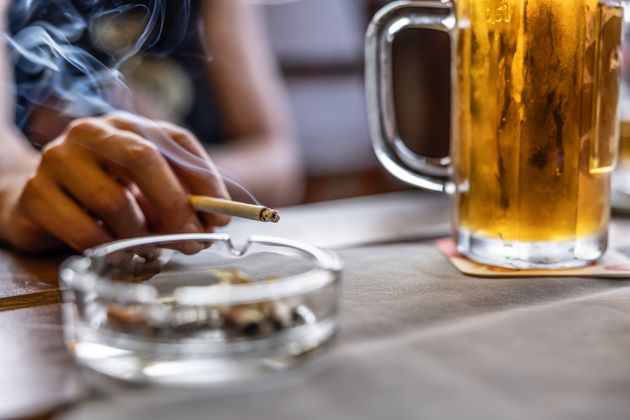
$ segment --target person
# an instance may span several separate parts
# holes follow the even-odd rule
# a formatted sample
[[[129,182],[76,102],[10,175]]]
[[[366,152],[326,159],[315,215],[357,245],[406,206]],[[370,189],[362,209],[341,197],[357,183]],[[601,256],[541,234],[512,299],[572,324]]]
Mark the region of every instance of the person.
[[[64,121],[55,131],[55,116],[36,110],[29,114],[28,124],[37,131],[38,121],[57,136],[40,142],[40,152],[30,146],[24,134],[29,130],[17,130],[13,99],[8,91],[3,92],[0,108],[0,240],[24,251],[43,251],[59,248],[65,244],[78,251],[113,240],[159,233],[210,231],[229,222],[223,215],[196,215],[187,200],[188,193],[228,198],[230,194],[214,162],[236,176],[243,185],[261,199],[272,204],[287,202],[298,195],[300,188],[300,166],[282,86],[256,16],[245,0],[210,0],[203,3],[201,14],[204,42],[217,60],[211,60],[207,70],[213,80],[214,94],[228,141],[211,150],[213,160],[194,134],[176,124],[122,112],[116,112]],[[195,158],[192,165],[167,154],[151,137],[163,137]],[[14,78],[6,60],[2,60],[1,79],[6,90]],[[6,16],[8,2],[2,2],[2,16]],[[7,45],[2,45],[0,56],[7,57]]]

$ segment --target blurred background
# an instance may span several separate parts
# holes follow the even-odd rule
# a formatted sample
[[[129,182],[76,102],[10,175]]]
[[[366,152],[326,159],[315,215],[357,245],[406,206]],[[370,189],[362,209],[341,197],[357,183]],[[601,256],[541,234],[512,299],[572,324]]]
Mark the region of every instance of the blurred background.
[[[208,38],[198,42],[189,39],[199,39],[186,16],[191,6],[196,20],[207,10],[199,5],[213,4],[197,1],[101,0],[99,12],[84,6],[73,14],[86,25],[87,31],[71,43],[67,48],[79,47],[79,63],[70,63],[63,54],[51,53],[63,70],[47,73],[29,59],[15,60],[18,101],[18,121],[31,141],[42,146],[61,133],[73,116],[105,114],[109,109],[81,110],[94,101],[119,108],[128,91],[102,78],[113,73],[90,65],[102,61],[107,69],[123,57],[121,70],[133,93],[135,108],[141,115],[186,124],[204,141],[209,139],[235,141],[234,137],[261,134],[244,128],[235,131],[227,112],[226,98],[216,86],[225,87],[228,98],[249,98],[246,93],[254,91],[251,75],[265,68],[266,58],[258,64],[255,50],[248,50],[252,63],[236,62],[230,52],[234,43],[244,42],[255,49],[255,37],[243,42],[247,27],[238,27],[242,22],[228,14],[215,21],[201,21]],[[247,0],[262,16],[275,59],[288,91],[292,118],[297,128],[298,142],[306,184],[304,189],[297,187],[277,201],[283,205],[306,203],[389,192],[407,188],[382,170],[373,154],[369,135],[364,82],[364,50],[366,29],[373,15],[389,1],[385,0]],[[416,152],[434,157],[448,155],[450,116],[450,41],[448,35],[436,31],[408,30],[398,35],[394,44],[394,84],[396,116],[400,135]],[[52,26],[73,27],[62,24],[71,13],[67,10],[85,1],[14,0],[10,23],[13,39],[22,39],[24,50],[32,49],[35,40],[46,46],[46,39],[39,40],[30,29],[38,29],[37,13],[23,22],[21,18],[33,3]],[[231,166],[220,160],[219,148],[211,151],[227,178],[235,179],[256,195],[260,194],[259,175],[241,177],[250,167],[276,164],[269,185],[288,187],[297,172],[276,174],[287,159],[266,145],[255,161],[243,160],[243,150],[233,154]],[[215,48],[216,69],[233,67],[229,74],[242,85],[230,85],[225,75],[209,82],[204,71],[207,54],[214,52],[203,43],[212,39],[210,32],[220,34],[221,49]],[[274,110],[273,94],[247,111],[237,106],[240,126],[247,126],[249,119],[262,108]],[[146,15],[135,10],[165,10],[164,37]],[[84,75],[76,75],[75,68],[85,68]],[[265,86],[273,87],[262,71]],[[47,48],[39,50],[45,61]],[[99,90],[90,89],[92,85],[105,87]],[[62,108],[73,112],[60,114]],[[296,159],[292,148],[290,159]],[[254,30],[255,36],[265,37]],[[61,88],[69,84],[73,89]]]
[[[303,201],[312,202],[395,191],[407,188],[380,169],[372,150],[369,137],[364,88],[364,38],[368,23],[377,10],[389,2],[382,0],[301,0],[260,5],[268,26],[268,33],[288,88],[294,117],[298,128],[301,151],[306,170],[307,186]],[[447,36],[438,32],[409,30],[399,36],[394,44],[395,101],[401,135],[415,151],[433,156],[445,156],[448,152],[450,105],[450,70],[449,66],[450,44]]]

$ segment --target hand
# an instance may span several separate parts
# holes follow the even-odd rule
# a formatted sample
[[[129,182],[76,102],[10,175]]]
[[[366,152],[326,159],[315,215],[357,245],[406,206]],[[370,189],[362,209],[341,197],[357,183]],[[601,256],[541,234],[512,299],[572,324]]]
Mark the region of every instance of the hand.
[[[33,251],[49,249],[65,243],[78,251],[117,239],[141,236],[156,233],[191,233],[209,231],[230,221],[226,216],[204,214],[199,218],[188,202],[189,193],[229,198],[226,187],[204,149],[190,133],[169,123],[157,122],[124,113],[115,113],[104,117],[79,119],[70,124],[64,133],[44,148],[35,168],[25,170],[23,176],[13,180],[13,192],[5,194],[0,231],[5,240],[20,249]]]

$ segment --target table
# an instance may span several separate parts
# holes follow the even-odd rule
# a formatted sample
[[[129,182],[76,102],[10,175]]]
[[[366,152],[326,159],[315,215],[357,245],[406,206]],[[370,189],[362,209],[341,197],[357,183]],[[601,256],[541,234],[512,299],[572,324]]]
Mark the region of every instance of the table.
[[[427,239],[445,234],[449,206],[442,197],[417,193],[406,193],[284,210],[289,232],[295,238],[335,246],[330,237],[340,237],[338,252],[345,262],[342,332],[325,366],[294,386],[243,395],[207,395],[203,393],[139,389],[112,390],[99,396],[89,392],[86,383],[63,348],[59,323],[59,304],[0,311],[0,364],[5,369],[0,378],[0,417],[56,412],[62,419],[137,418],[168,419],[176,418],[269,419],[425,418],[510,419],[617,419],[628,418],[630,407],[630,281],[563,278],[506,280],[466,278],[458,273]],[[42,289],[50,286],[55,270],[55,260],[29,262],[3,251],[0,260],[17,277],[42,280]],[[613,247],[630,245],[630,220],[616,219],[612,231]],[[325,216],[320,226],[317,216],[342,214],[348,221],[337,226]],[[268,226],[233,226],[235,236],[255,227],[265,233]],[[352,243],[353,231],[348,225],[355,226],[362,241]],[[395,223],[375,222],[387,213]],[[395,241],[397,234],[405,241]]]

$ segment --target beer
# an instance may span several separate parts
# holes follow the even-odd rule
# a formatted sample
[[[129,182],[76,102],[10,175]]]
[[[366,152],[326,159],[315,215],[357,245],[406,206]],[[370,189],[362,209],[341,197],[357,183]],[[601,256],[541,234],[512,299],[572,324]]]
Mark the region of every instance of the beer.
[[[630,24],[626,23],[623,30],[622,51],[622,75],[620,107],[619,160],[618,166],[612,177],[612,192],[611,203],[613,208],[627,214],[630,210]],[[630,7],[630,0],[624,0],[627,14]],[[626,16],[626,22],[630,16]]]
[[[630,120],[622,119],[620,123],[619,144],[619,162],[615,171],[612,176],[612,192],[611,203],[613,208],[623,212],[628,212],[630,209],[630,149]],[[624,107],[622,102],[622,107]]]
[[[626,171],[630,170],[630,120],[622,120],[620,124],[620,137],[619,135],[620,145],[619,166],[621,170],[625,170]]]
[[[458,229],[478,237],[520,242],[571,241],[601,235],[608,226],[610,175],[615,163],[617,143],[617,120],[621,33],[623,14],[621,7],[594,0],[459,0],[457,9],[459,26],[455,137],[452,152],[456,188],[456,216]]]
[[[598,260],[606,251],[611,189],[611,175],[618,153],[618,120],[620,73],[620,55],[623,15],[622,0],[457,0],[436,2],[399,1],[387,4],[373,19],[367,33],[366,74],[371,136],[377,157],[387,170],[399,179],[421,188],[452,193],[454,207],[454,237],[459,252],[475,261],[495,266],[528,269],[554,269],[584,266]],[[408,147],[397,131],[392,96],[391,49],[396,35],[406,28],[438,29],[449,33],[453,39],[452,72],[453,124],[450,161],[422,156]]]

